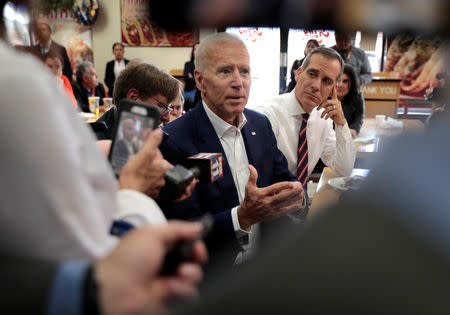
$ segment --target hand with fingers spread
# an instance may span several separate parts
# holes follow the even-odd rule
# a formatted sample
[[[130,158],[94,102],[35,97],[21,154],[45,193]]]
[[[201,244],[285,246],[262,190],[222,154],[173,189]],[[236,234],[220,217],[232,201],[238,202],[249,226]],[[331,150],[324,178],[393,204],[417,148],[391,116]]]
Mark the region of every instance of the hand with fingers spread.
[[[332,96],[330,100],[326,100],[321,103],[317,108],[317,110],[319,110],[323,108],[324,110],[321,115],[321,118],[327,119],[330,118],[333,120],[336,125],[342,126],[345,124],[346,120],[342,109],[342,105],[340,101],[338,99],[337,92],[337,88],[338,87],[334,86],[332,92]]]
[[[121,172],[119,180],[119,185],[121,189],[132,189],[146,194],[154,199],[158,198],[160,190],[165,184],[165,170],[170,167],[170,163],[163,159],[162,155],[158,147],[162,139],[162,131],[159,129],[155,129],[149,136],[147,141],[144,146],[135,157],[127,162]]]
[[[246,230],[256,223],[275,219],[281,216],[301,209],[303,204],[304,194],[302,186],[299,182],[280,182],[264,188],[258,188],[256,184],[258,176],[256,169],[251,165],[249,165],[250,176],[245,188],[245,195],[244,200],[238,208],[238,217],[241,228]]]
[[[202,232],[202,226],[196,223],[178,222],[169,222],[167,226],[149,227],[134,230],[122,238],[118,246],[107,256],[96,262],[93,269],[95,277],[98,283],[99,292],[98,293],[99,303],[102,314],[161,314],[167,312],[167,305],[170,299],[178,297],[191,298],[198,296],[196,285],[202,280],[202,271],[200,265],[207,260],[206,248],[202,242],[198,241],[193,248],[192,256],[193,262],[180,263],[175,274],[168,276],[161,276],[160,272],[166,252],[177,243],[181,241],[192,241],[198,239]]]

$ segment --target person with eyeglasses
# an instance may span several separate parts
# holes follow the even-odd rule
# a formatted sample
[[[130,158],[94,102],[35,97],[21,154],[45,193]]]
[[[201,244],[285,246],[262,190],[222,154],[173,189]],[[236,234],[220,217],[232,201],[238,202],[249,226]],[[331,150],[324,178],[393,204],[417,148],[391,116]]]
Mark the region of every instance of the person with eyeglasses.
[[[173,110],[172,103],[178,95],[181,83],[173,77],[149,63],[139,60],[132,60],[127,66],[119,75],[114,86],[114,103],[119,104],[120,99],[129,99],[158,107],[160,111],[160,126],[164,125],[170,122],[170,114]]]
[[[185,99],[183,96],[183,93],[180,89],[180,92],[176,99],[175,100],[172,105],[173,109],[173,110],[170,114],[170,122],[178,118],[183,114]]]
[[[136,59],[129,62],[127,66],[119,75],[116,80],[114,87],[114,104],[120,104],[121,99],[130,99],[139,102],[157,107],[160,111],[160,127],[170,122],[170,114],[173,110],[172,104],[178,96],[181,89],[181,83],[172,76],[151,64],[141,60]],[[196,180],[194,180],[187,187],[183,195],[175,201],[183,201],[189,198],[196,185]],[[131,216],[140,215],[133,211],[130,213],[122,213],[120,218],[116,216],[116,219],[123,219],[130,215]],[[164,160],[167,167],[173,167],[168,161]],[[152,197],[158,200],[159,190],[157,195]],[[159,151],[157,155],[162,155]],[[143,219],[145,221],[145,214]]]

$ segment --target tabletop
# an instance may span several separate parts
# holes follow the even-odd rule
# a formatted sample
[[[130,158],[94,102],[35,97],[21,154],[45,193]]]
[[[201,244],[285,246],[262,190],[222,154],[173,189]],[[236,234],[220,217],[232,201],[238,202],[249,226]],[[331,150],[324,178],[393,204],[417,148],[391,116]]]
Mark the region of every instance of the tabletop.
[[[365,157],[373,153],[380,152],[385,139],[405,132],[423,132],[424,128],[424,124],[420,120],[402,119],[395,120],[404,124],[401,128],[392,127],[388,128],[381,128],[377,126],[375,118],[365,118],[359,135],[354,140],[357,152],[357,158]]]
[[[328,181],[333,178],[337,177],[336,173],[329,167],[325,167],[322,173],[315,193],[311,204],[308,216],[310,217],[315,215],[325,208],[334,204],[338,203],[340,195],[345,191],[335,188],[328,184]],[[352,170],[351,176],[359,175],[365,177],[371,172],[367,169],[362,169],[356,168]]]

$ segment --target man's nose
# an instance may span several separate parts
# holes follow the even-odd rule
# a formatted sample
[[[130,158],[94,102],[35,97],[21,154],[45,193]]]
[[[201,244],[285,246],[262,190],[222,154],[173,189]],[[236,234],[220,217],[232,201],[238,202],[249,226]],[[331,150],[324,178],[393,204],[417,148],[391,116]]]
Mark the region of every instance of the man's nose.
[[[314,78],[312,82],[311,87],[312,87],[314,91],[316,91],[320,89],[321,79],[319,78]]]
[[[232,81],[232,86],[235,87],[242,87],[243,83],[243,79],[241,74],[239,70],[240,69],[238,69],[233,72]]]

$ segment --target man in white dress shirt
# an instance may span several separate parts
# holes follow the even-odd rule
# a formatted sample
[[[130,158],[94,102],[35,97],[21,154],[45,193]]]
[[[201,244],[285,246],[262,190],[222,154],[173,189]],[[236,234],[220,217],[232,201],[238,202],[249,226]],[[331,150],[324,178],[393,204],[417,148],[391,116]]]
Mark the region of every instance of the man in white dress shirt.
[[[308,174],[309,176],[320,158],[340,176],[349,176],[354,166],[356,152],[348,125],[343,112],[341,103],[337,98],[336,85],[342,75],[343,63],[342,58],[331,48],[319,47],[312,51],[305,59],[302,65],[296,72],[296,79],[297,83],[295,89],[290,93],[277,96],[251,108],[264,113],[270,120],[279,148],[286,157],[290,171],[297,174],[299,133],[303,118],[302,114],[309,114],[306,127],[306,134],[308,153]]]

